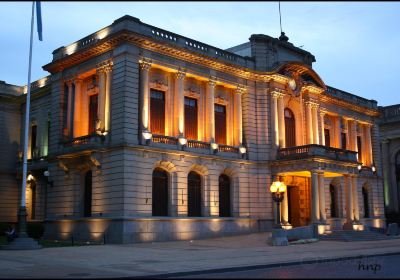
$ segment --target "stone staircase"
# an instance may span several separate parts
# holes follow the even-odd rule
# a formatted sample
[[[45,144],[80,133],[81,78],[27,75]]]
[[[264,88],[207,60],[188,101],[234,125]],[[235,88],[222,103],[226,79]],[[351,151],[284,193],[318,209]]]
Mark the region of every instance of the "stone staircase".
[[[385,240],[399,238],[399,236],[389,236],[383,233],[378,232],[374,231],[366,230],[359,231],[355,230],[333,230],[335,231],[326,232],[325,234],[319,235],[319,239],[325,241],[342,241],[346,242],[353,241],[364,241]]]

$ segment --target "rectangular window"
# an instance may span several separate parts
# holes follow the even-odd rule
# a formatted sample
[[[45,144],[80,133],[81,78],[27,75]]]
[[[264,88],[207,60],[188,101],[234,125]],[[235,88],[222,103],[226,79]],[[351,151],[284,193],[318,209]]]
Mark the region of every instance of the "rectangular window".
[[[184,99],[185,109],[185,135],[187,139],[197,140],[198,138],[198,114],[197,100],[192,98],[185,97]]]
[[[215,115],[215,139],[216,143],[222,144],[226,144],[226,106],[217,104],[214,105]]]
[[[362,148],[361,137],[359,136],[357,136],[357,145],[358,157],[358,161],[361,162],[362,162]]]
[[[98,94],[94,94],[96,95],[91,95],[89,98],[89,124],[88,133],[91,134],[95,133],[96,131],[96,122],[98,118]]]
[[[36,158],[38,156],[37,141],[37,125],[32,125],[31,128],[31,158]]]
[[[153,89],[151,89],[150,94],[150,129],[153,134],[155,134],[164,135],[165,133],[165,93],[166,92]]]
[[[346,139],[347,139],[346,133],[341,133],[341,146],[342,144],[341,148],[343,149],[347,149]]]
[[[324,129],[325,145],[325,146],[330,147],[330,130],[328,129]]]
[[[68,132],[67,128],[68,122],[68,87],[66,83],[64,86],[63,102],[62,106],[63,104],[63,134],[64,136],[68,136]]]

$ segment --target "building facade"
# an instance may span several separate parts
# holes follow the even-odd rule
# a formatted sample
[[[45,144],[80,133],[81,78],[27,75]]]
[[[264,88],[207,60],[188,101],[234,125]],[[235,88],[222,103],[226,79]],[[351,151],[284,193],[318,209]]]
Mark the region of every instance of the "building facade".
[[[399,218],[400,211],[400,207],[399,203],[400,199],[400,125],[400,104],[394,105],[379,108],[381,112],[381,117],[379,125],[380,130],[383,165],[384,189],[384,194],[386,211],[388,215],[397,215]]]
[[[28,155],[30,176],[27,191],[28,219],[45,221],[45,238],[90,240],[104,238],[109,242],[116,243],[189,239],[270,230],[275,223],[276,209],[268,188],[274,179],[284,181],[288,188],[280,210],[284,227],[296,227],[317,223],[320,231],[345,228],[385,227],[381,153],[377,123],[379,112],[376,101],[366,99],[326,85],[312,67],[315,58],[312,54],[293,45],[284,34],[278,39],[265,35],[252,35],[247,43],[223,50],[144,23],[132,16],[124,16],[105,28],[68,46],[55,49],[52,62],[42,67],[51,75],[32,84],[31,118]],[[26,88],[5,84],[1,85],[0,113],[9,121],[1,123],[3,150],[8,159],[1,167],[1,220],[15,221],[21,175],[21,149]]]

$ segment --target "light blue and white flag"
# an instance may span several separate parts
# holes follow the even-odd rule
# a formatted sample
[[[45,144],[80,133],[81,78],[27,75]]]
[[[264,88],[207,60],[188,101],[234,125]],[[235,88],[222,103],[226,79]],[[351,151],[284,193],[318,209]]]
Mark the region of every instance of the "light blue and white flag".
[[[41,41],[43,41],[42,34],[42,25],[41,8],[41,3],[40,1],[36,1],[36,5],[37,19],[37,30],[40,42]]]

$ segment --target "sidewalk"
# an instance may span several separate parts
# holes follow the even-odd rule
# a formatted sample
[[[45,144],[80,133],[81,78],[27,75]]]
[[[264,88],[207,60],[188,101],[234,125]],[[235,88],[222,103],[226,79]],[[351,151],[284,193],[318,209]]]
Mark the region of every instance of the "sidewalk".
[[[329,241],[321,241],[314,243],[275,247],[267,245],[266,240],[269,233],[257,233],[248,235],[200,240],[153,243],[146,243],[127,245],[99,245],[75,247],[48,248],[39,250],[25,251],[10,251],[0,250],[0,278],[102,278],[133,277],[218,269],[264,265],[276,265],[294,262],[320,261],[328,259],[343,258],[381,254],[400,253],[400,239],[373,241],[343,242]]]

